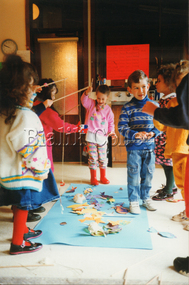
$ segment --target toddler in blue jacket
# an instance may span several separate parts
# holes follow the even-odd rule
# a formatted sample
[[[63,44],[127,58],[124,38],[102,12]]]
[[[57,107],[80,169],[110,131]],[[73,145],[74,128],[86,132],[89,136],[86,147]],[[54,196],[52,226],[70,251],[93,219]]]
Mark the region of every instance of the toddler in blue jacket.
[[[133,214],[140,214],[140,208],[139,204],[140,198],[143,202],[143,206],[152,211],[156,210],[153,206],[149,194],[151,187],[151,183],[155,167],[155,155],[154,151],[155,145],[154,138],[161,133],[154,127],[153,121],[153,117],[142,112],[143,107],[147,101],[151,101],[148,97],[147,93],[150,85],[148,81],[148,78],[142,70],[136,70],[128,77],[128,90],[134,97],[123,106],[119,119],[118,128],[120,134],[124,136],[124,140],[127,152],[127,172],[128,194],[130,205],[130,212]]]

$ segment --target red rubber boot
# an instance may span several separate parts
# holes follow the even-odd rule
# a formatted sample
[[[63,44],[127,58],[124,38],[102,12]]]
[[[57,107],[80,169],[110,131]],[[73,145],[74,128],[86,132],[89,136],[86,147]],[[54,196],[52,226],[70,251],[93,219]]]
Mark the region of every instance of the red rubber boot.
[[[99,182],[97,180],[97,176],[96,171],[97,173],[96,169],[90,169],[91,179],[91,185],[99,185]]]
[[[103,184],[109,184],[110,182],[106,177],[106,168],[100,168],[100,182]]]

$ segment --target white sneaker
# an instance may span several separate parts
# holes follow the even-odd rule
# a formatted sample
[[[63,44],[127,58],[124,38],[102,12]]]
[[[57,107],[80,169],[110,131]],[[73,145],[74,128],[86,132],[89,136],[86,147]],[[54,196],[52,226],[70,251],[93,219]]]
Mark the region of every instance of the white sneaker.
[[[151,199],[148,199],[143,201],[143,206],[145,207],[150,211],[156,211],[157,209],[153,206],[152,201]]]
[[[130,213],[135,214],[140,214],[141,210],[140,212],[139,202],[130,202]]]
[[[173,221],[180,222],[185,222],[189,221],[189,217],[188,219],[185,212],[185,209],[184,211],[178,214],[179,215],[174,215],[172,218]]]

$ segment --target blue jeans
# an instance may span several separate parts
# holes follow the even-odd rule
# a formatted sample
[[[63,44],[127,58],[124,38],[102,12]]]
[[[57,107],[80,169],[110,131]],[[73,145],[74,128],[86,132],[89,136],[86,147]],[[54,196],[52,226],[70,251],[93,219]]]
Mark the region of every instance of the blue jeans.
[[[136,201],[149,199],[150,195],[149,194],[151,187],[151,183],[153,176],[153,175],[155,168],[155,155],[154,150],[132,150],[127,152],[127,173],[128,193],[129,201],[132,202]]]

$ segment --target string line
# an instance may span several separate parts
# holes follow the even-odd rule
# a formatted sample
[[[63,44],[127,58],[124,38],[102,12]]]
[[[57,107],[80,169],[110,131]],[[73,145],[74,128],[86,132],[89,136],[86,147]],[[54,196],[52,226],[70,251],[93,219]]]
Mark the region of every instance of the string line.
[[[51,82],[52,83],[45,83],[45,84],[40,86],[41,88],[44,87],[57,83],[62,81],[68,78],[63,78],[63,79]]]
[[[65,149],[64,145],[65,143],[65,135],[63,131],[63,138],[62,153],[62,183],[64,180],[63,181],[64,173],[64,161],[65,155],[64,157]],[[66,81],[64,81],[63,89],[63,93],[65,96],[66,88]],[[63,107],[64,109],[64,111],[63,118],[65,124],[65,101]]]
[[[65,112],[65,114],[66,114],[72,110],[77,107],[79,107],[79,104],[77,105]]]
[[[88,89],[89,86],[88,86],[84,88],[76,91],[65,96],[63,96],[59,98],[54,100],[53,103],[65,98],[77,93],[82,91],[86,89]]]

